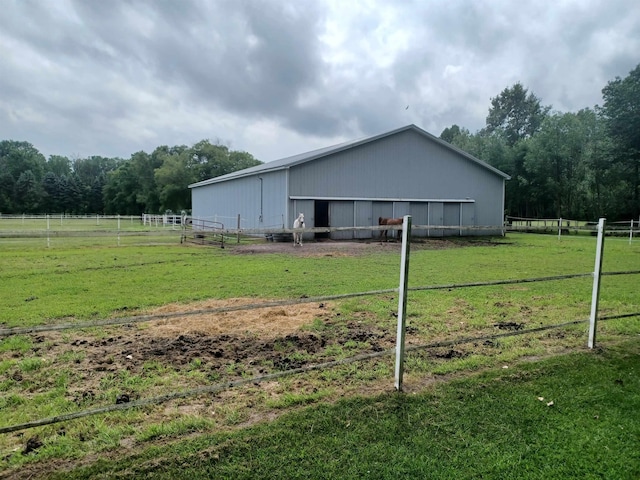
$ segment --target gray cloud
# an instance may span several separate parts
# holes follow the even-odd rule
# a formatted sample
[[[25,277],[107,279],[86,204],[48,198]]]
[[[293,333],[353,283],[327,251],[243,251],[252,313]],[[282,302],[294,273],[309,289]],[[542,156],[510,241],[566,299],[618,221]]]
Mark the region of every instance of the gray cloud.
[[[624,76],[640,62],[640,11],[632,0],[551,1],[431,2],[344,2],[336,0],[313,2],[206,0],[127,1],[59,0],[50,2],[26,1],[4,4],[0,24],[0,139],[27,140],[47,155],[97,155],[126,157],[138,150],[150,151],[158,145],[190,144],[203,138],[226,139],[234,148],[249,151],[264,161],[413,123],[436,135],[453,123],[474,131],[483,127],[491,98],[518,81],[558,111],[575,111],[601,103],[601,91],[608,81]]]

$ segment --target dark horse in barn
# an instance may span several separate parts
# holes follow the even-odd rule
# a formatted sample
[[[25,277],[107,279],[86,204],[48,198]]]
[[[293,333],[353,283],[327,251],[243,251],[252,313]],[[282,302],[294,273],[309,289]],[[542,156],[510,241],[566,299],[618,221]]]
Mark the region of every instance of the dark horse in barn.
[[[403,225],[403,218],[391,218],[379,217],[378,225]],[[388,230],[381,230],[380,238],[384,237],[385,241],[388,241]],[[402,234],[402,230],[398,230],[398,238],[401,238]]]

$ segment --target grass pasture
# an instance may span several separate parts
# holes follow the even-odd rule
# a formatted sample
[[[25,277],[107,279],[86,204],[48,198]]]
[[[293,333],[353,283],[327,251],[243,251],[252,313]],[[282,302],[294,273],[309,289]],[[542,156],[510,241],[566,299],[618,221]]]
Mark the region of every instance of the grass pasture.
[[[270,478],[275,471],[282,478],[393,478],[400,472],[412,477],[461,478],[533,478],[571,478],[574,471],[589,473],[585,450],[601,456],[606,445],[609,458],[601,466],[606,478],[635,478],[638,472],[639,402],[638,317],[599,322],[597,352],[586,351],[587,323],[511,337],[489,338],[496,334],[536,328],[589,318],[591,277],[566,280],[409,292],[407,343],[408,348],[470,336],[487,339],[435,348],[407,351],[404,394],[393,393],[393,356],[381,356],[365,361],[245,384],[239,387],[0,435],[0,468],[6,475],[77,478],[150,476],[160,478]],[[246,303],[301,299],[396,288],[399,280],[399,245],[370,242],[365,248],[337,251],[315,250],[312,242],[292,253],[256,253],[254,239],[220,248],[179,245],[179,233],[173,244],[133,240],[116,245],[111,237],[67,238],[46,248],[42,238],[0,238],[0,329],[77,324],[85,327],[0,336],[0,427],[112,405],[124,397],[133,401],[350,358],[357,355],[394,349],[397,295],[392,293],[249,310],[218,311]],[[587,273],[594,269],[594,237],[509,234],[506,238],[433,240],[412,244],[409,287]],[[639,275],[610,275],[602,277],[601,316],[640,312]],[[603,268],[605,272],[640,270],[640,242],[606,238]],[[112,326],[86,327],[87,322],[169,313],[174,316]]]

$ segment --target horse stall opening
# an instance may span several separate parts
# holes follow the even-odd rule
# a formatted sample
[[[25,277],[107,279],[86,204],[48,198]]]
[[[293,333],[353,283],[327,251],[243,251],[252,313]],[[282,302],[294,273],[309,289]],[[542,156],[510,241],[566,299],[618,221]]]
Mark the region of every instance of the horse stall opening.
[[[322,200],[314,200],[314,227],[329,227],[329,202]],[[325,239],[329,238],[329,232],[323,233],[319,232],[315,234],[315,239]]]

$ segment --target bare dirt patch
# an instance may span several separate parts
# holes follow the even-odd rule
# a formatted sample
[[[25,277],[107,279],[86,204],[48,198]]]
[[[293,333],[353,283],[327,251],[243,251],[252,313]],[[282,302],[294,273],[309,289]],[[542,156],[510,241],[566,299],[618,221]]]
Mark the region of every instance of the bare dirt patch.
[[[378,351],[392,347],[394,342],[393,333],[365,322],[344,319],[329,303],[313,303],[216,313],[206,312],[211,309],[257,303],[254,299],[211,300],[187,305],[174,303],[154,310],[148,314],[184,313],[184,314],[137,324],[131,324],[95,332],[79,331],[73,333],[51,332],[36,334],[33,339],[32,355],[37,355],[51,365],[63,363],[79,381],[69,389],[69,395],[79,406],[93,404],[103,388],[105,380],[119,375],[125,370],[134,375],[144,375],[150,364],[161,365],[174,371],[184,372],[194,368],[202,369],[211,379],[227,379],[239,376],[257,376],[275,371],[283,371],[336,359],[329,346],[358,345],[358,353]],[[134,393],[123,391],[131,401],[140,396]],[[9,376],[21,374],[17,368],[4,373]]]
[[[295,305],[260,308],[229,312],[181,316],[160,320],[147,324],[146,329],[152,336],[170,336],[199,333],[206,335],[237,334],[251,333],[255,334],[284,335],[291,333],[310,323],[316,318],[326,317],[331,306],[325,303],[308,303]],[[203,310],[257,304],[258,300],[237,298],[226,300],[208,300],[187,305],[179,304],[169,304],[149,312],[151,315],[171,313],[187,313]]]

